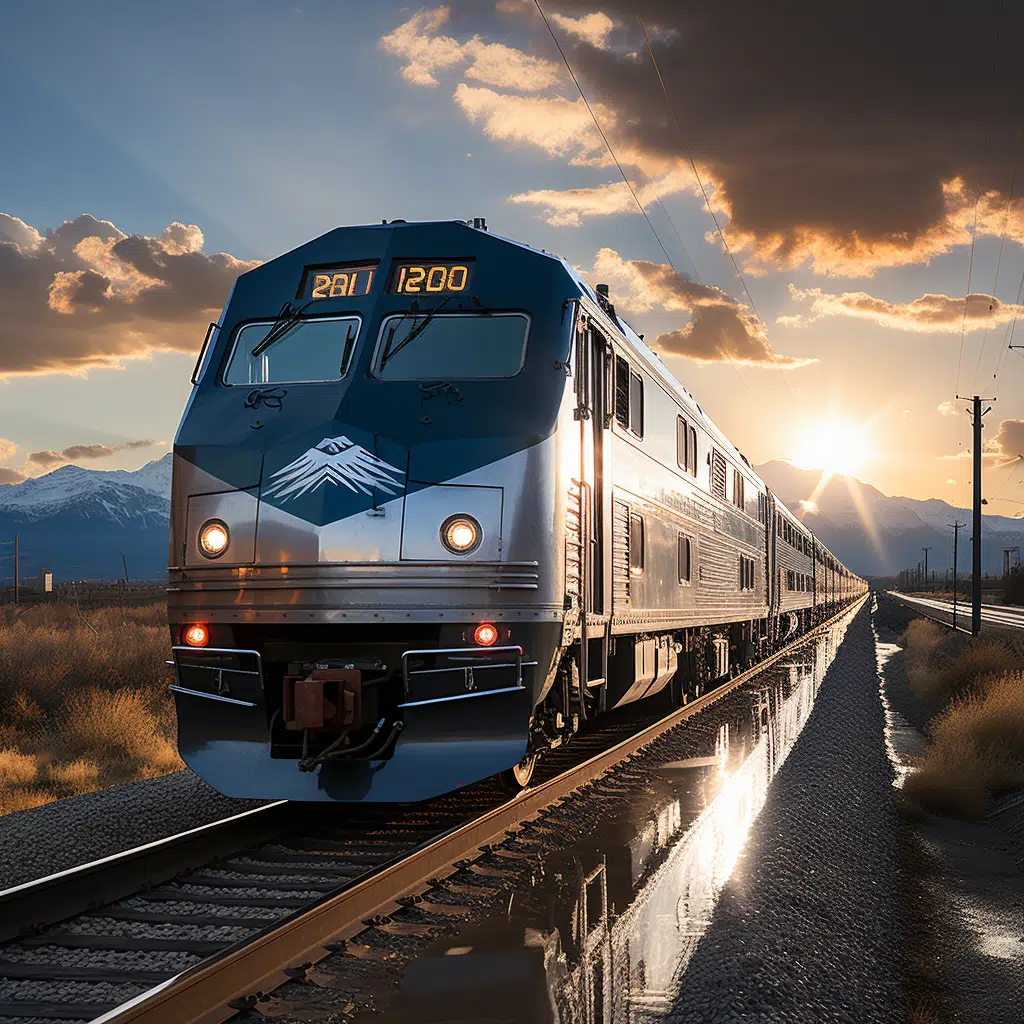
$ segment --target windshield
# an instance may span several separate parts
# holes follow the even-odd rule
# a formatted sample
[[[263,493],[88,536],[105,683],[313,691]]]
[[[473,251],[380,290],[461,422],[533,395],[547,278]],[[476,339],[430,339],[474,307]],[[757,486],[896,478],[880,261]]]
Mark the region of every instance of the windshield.
[[[523,314],[456,313],[450,314],[440,312],[425,323],[429,313],[392,315],[383,321],[374,367],[375,376],[382,379],[427,380],[486,379],[514,377],[522,369],[530,320]]]
[[[347,371],[361,322],[359,316],[300,320],[263,350],[261,343],[275,325],[271,322],[244,325],[237,333],[234,347],[223,377],[225,384],[264,384],[320,382],[338,380]]]

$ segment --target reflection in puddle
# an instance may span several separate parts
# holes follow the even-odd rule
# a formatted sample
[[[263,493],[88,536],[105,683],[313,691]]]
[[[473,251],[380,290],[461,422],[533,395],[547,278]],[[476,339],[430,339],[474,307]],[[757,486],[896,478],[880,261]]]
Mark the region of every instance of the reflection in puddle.
[[[642,1024],[659,1020],[670,1005],[683,971],[709,924],[718,895],[741,855],[750,829],[765,800],[770,782],[788,755],[810,713],[818,687],[844,635],[848,620],[695,718],[692,740],[680,743],[680,758],[652,765],[646,787],[617,794],[596,787],[591,799],[601,797],[601,818],[592,835],[566,850],[545,851],[541,844],[528,857],[537,866],[533,880],[520,884],[508,913],[445,939],[431,954],[409,965],[392,1003],[388,1019],[406,1022],[610,1024]]]
[[[888,698],[885,667],[890,658],[902,650],[901,646],[880,641],[872,617],[872,631],[874,635],[879,682],[879,693],[885,716],[884,738],[888,757],[894,771],[893,786],[898,789],[903,787],[906,777],[914,770],[912,762],[924,753],[925,741],[923,734],[908,722],[903,715],[894,708]],[[872,602],[872,615],[877,611],[877,597]]]

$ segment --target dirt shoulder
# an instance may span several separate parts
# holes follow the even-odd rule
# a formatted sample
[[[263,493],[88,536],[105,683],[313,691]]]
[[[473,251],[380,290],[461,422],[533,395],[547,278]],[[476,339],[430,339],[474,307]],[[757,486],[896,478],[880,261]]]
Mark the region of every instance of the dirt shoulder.
[[[908,823],[905,859],[908,888],[908,960],[915,997],[911,1020],[926,1024],[1014,1024],[1022,1019],[1024,1002],[1024,797],[1008,795],[995,802],[991,811],[979,821],[966,821],[924,812],[905,800],[902,812]],[[901,650],[887,660],[883,669],[884,688],[889,703],[912,725],[926,735],[932,709],[911,690],[905,655]],[[910,622],[905,608],[883,598],[875,617],[876,631],[881,642],[895,643]]]

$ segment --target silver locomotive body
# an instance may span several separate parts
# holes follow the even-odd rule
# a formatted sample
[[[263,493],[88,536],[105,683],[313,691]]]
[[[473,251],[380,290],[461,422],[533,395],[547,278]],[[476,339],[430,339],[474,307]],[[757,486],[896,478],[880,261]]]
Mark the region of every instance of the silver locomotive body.
[[[820,547],[797,520],[803,563],[780,537],[782,510],[747,463],[607,302],[559,259],[457,223],[339,229],[241,277],[218,325],[213,325],[175,445],[169,591],[180,751],[194,771],[227,795],[302,800],[419,800],[517,766],[523,782],[539,752],[567,741],[582,723],[605,710],[662,692],[681,702],[825,614],[841,596],[826,597]],[[797,564],[810,583],[802,590],[785,588]],[[435,294],[407,290],[435,282]]]

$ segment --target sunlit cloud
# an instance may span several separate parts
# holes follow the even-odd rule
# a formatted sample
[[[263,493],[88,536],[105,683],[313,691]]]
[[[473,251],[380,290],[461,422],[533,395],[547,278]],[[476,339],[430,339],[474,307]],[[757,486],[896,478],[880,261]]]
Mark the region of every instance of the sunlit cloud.
[[[979,293],[962,296],[928,293],[908,302],[891,302],[864,292],[827,293],[818,288],[802,289],[790,283],[789,291],[793,301],[810,303],[810,312],[778,318],[778,323],[800,328],[830,316],[843,316],[869,320],[885,327],[909,331],[959,334],[962,328],[968,331],[1009,323],[1024,312],[1024,306],[1002,302],[995,296]]]
[[[405,60],[401,75],[410,84],[428,87],[440,85],[436,72],[462,67],[465,77],[492,86],[532,92],[547,89],[558,84],[564,73],[561,65],[549,60],[530,56],[522,51],[501,43],[485,42],[477,35],[462,43],[449,36],[436,34],[450,19],[450,8],[443,5],[434,9],[418,12],[393,31],[380,39],[380,45],[386,51]]]
[[[156,237],[126,234],[112,223],[85,214],[43,233],[12,216],[0,213],[0,314],[5,328],[0,336],[0,376],[62,372],[79,374],[92,368],[117,366],[127,359],[144,358],[157,351],[196,352],[202,340],[203,322],[220,311],[236,277],[258,264],[223,253],[204,254],[202,230],[196,225],[173,222]]]
[[[615,250],[605,247],[597,252],[593,269],[586,275],[594,282],[606,283],[614,287],[615,301],[626,311],[644,312],[657,308],[670,312],[690,313],[690,321],[681,328],[660,334],[651,346],[663,354],[683,356],[699,363],[730,361],[738,365],[795,369],[816,362],[814,358],[782,355],[773,348],[753,311],[718,288],[683,279],[668,265],[642,260],[625,260]]]
[[[609,34],[615,29],[615,23],[606,13],[598,11],[575,17],[554,13],[550,14],[550,20],[565,32],[597,49],[603,49],[607,47]]]
[[[959,405],[955,402],[951,400],[946,400],[939,404],[936,411],[940,416],[947,417],[956,416],[961,412]]]

